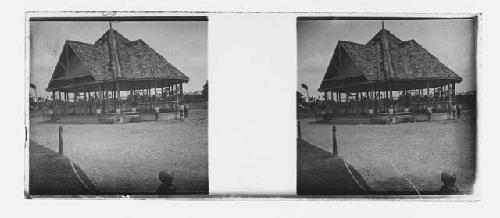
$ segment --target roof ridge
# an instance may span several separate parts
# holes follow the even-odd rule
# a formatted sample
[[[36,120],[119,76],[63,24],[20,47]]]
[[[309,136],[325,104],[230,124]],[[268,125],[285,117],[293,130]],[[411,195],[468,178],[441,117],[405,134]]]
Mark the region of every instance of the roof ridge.
[[[350,41],[338,40],[338,43],[343,43],[354,44],[362,46],[366,46],[366,44],[359,43]]]
[[[131,41],[132,40],[130,40],[115,29],[108,29],[105,33],[100,36],[94,43],[94,45],[99,46],[101,46],[108,42],[108,38],[110,33],[110,31],[114,31],[115,35],[115,41],[117,42],[117,46],[119,46],[123,44],[125,44]]]
[[[97,47],[93,44],[92,44],[84,42],[72,40],[66,40],[65,44],[66,43],[69,43],[67,42],[73,43],[82,44],[90,46]]]
[[[395,43],[397,45],[404,41],[402,40],[387,29],[380,29],[366,44],[366,45],[370,45],[375,43],[381,39],[381,36],[383,32],[385,32],[388,40],[389,44],[393,44]]]

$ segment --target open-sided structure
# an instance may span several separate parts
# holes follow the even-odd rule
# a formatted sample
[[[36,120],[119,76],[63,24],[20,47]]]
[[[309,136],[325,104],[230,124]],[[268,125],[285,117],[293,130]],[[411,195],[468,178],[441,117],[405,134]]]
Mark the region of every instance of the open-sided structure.
[[[455,83],[460,83],[463,79],[447,67],[414,40],[402,41],[383,27],[367,44],[361,44],[345,41],[339,41],[336,47],[320,86],[319,91],[324,92],[325,98],[332,102],[332,111],[350,114],[394,112],[400,110],[416,112],[425,110],[431,107],[435,111],[442,111],[451,110],[455,89]],[[327,97],[330,92],[330,98]]]
[[[179,103],[182,102],[183,84],[188,82],[188,77],[140,39],[134,41],[130,41],[113,28],[110,23],[110,28],[93,44],[74,41],[66,41],[63,48],[48,86],[47,91],[51,91],[55,104],[53,105],[55,113],[66,115],[71,114],[97,114],[114,112],[118,113],[129,110],[137,110],[145,112],[160,108],[168,111],[177,110]],[[71,102],[70,93],[73,99]]]

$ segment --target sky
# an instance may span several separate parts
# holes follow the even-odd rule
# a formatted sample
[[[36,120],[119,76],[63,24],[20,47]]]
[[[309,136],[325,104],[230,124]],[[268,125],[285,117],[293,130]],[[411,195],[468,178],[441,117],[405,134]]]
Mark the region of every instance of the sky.
[[[189,82],[183,86],[185,92],[200,91],[208,78],[207,47],[208,21],[121,21],[112,23],[113,28],[131,41],[141,39],[190,78]],[[102,21],[30,21],[30,82],[36,85],[38,96],[48,97],[51,94],[44,90],[46,89],[66,40],[70,40],[84,42],[92,44],[104,34],[109,28],[109,22]]]
[[[472,19],[434,19],[432,20],[384,20],[385,28],[404,41],[414,39],[453,71],[463,78],[462,82],[456,85],[456,92],[474,91],[476,87],[475,68],[475,38],[474,33],[475,25]],[[325,73],[338,41],[348,41],[365,44],[381,29],[381,20],[299,20],[297,26],[298,60],[298,79],[297,90],[305,95],[305,90],[299,86],[304,83],[309,87],[309,94],[316,97],[323,96],[317,90]]]

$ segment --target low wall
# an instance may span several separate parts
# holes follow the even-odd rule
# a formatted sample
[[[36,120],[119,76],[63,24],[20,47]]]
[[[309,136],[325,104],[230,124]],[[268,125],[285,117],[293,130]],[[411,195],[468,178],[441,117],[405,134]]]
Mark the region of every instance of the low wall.
[[[189,102],[185,103],[185,104],[189,105],[189,109],[208,109],[208,102]]]
[[[142,114],[140,115],[142,121],[157,121],[156,116],[158,116],[158,121],[163,121],[179,119],[180,117],[180,112],[174,112],[170,113],[158,113],[158,115],[157,115],[153,113]]]
[[[431,118],[432,121],[437,121],[448,120],[453,118],[450,113],[432,113]],[[429,115],[427,114],[414,114],[415,120],[415,121],[420,122],[429,121]]]

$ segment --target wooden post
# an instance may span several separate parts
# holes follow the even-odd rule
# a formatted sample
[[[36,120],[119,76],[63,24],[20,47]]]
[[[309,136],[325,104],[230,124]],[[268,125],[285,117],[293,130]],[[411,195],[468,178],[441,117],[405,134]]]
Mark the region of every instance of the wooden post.
[[[326,91],[323,92],[324,96],[324,104],[327,105],[328,99],[327,100],[328,96],[328,95]]]
[[[99,98],[101,113],[105,111],[103,109],[104,105],[104,94],[102,88],[102,86],[103,85],[99,84]]]
[[[56,111],[58,110],[56,109],[57,105],[56,107],[55,91],[52,91],[52,109],[51,120],[54,121],[55,121]]]
[[[301,121],[297,120],[297,131],[298,131],[297,135],[298,139],[299,139],[303,138],[301,136],[301,129],[300,122]]]
[[[59,154],[62,155],[63,155],[64,151],[62,150],[64,150],[63,146],[64,148],[63,141],[63,128],[60,124],[59,126]]]
[[[453,98],[452,93],[451,86],[452,85],[448,84],[448,96],[450,103],[450,116],[452,120],[453,118]]]
[[[118,108],[120,111],[121,114],[121,108],[122,110],[121,103],[121,96],[119,82],[116,82],[117,94],[117,100]]]
[[[346,97],[345,104],[346,102],[345,106],[346,104],[345,109],[346,115],[349,115],[350,111],[349,110],[349,100],[350,92],[347,92],[345,93]]]
[[[376,113],[375,106],[375,102],[376,98],[375,100],[376,97],[374,91],[374,86],[372,83],[371,88],[371,97],[373,113],[374,114]]]
[[[179,89],[180,93],[180,101],[183,102],[184,102],[183,87],[183,83],[181,82],[179,86],[180,86],[180,91]]]
[[[338,110],[339,114],[341,113],[342,101],[342,95],[341,94],[343,93],[339,92],[338,93],[338,102],[339,102],[338,106]]]
[[[338,155],[337,141],[336,134],[336,126],[333,125],[332,128],[332,140],[333,144],[332,142],[333,148],[333,155],[336,156]]]
[[[452,113],[452,97],[451,86],[450,84],[446,85],[448,86],[448,90],[449,102],[449,112]]]
[[[69,115],[69,94],[68,92],[64,92],[65,101],[66,105],[66,111],[65,113],[68,117]]]
[[[85,90],[83,93],[84,97],[83,106],[84,112],[83,110],[84,115],[87,115],[87,93]]]
[[[427,89],[427,108],[429,106],[430,100],[430,93],[429,82],[427,79],[426,83]]]
[[[340,101],[339,92],[336,92],[336,103],[337,101],[336,108],[336,113],[339,113],[340,109],[339,105],[340,107]]]
[[[155,97],[155,101],[156,103],[158,98],[157,89],[157,82],[155,79],[154,84],[154,89]]]
[[[359,114],[359,92],[356,92],[356,94],[355,99],[356,97],[355,102],[355,106],[356,114]]]
[[[176,84],[175,87],[175,92],[177,104],[176,109],[177,107],[177,112],[179,112],[179,84]]]
[[[75,92],[73,92],[73,98],[74,104],[73,102],[74,107],[74,111],[75,115],[78,115],[77,99],[77,93]]]
[[[366,91],[365,93],[366,97],[366,101],[363,106],[363,111],[361,112],[364,112],[364,105],[366,105],[367,111],[368,113],[370,102],[370,98],[369,91]]]
[[[58,105],[61,104],[62,104],[61,91],[58,91],[59,101],[61,103],[57,103],[58,110],[57,113],[62,113],[62,109],[63,105]],[[58,108],[61,107],[61,109]],[[61,112],[58,111],[61,110]]]
[[[389,82],[389,94],[390,92],[389,101],[390,108],[394,113],[393,102],[393,95],[392,84],[393,83]]]
[[[332,116],[334,114],[335,106],[333,95],[333,91],[330,91],[331,103],[331,110]]]
[[[103,111],[109,112],[110,110],[111,105],[109,101],[109,94],[108,90],[105,90],[105,95],[103,101],[104,99],[104,109]]]
[[[452,99],[455,103],[456,105],[456,100],[455,95],[456,97],[455,88],[455,83],[450,84],[452,85]]]
[[[148,81],[147,97],[147,103],[148,101],[147,105],[148,111],[151,110],[150,103],[150,93],[151,95],[150,91],[151,87],[151,83],[152,82]]]
[[[113,83],[112,98],[113,106],[116,113],[117,104],[116,106],[116,83]]]

